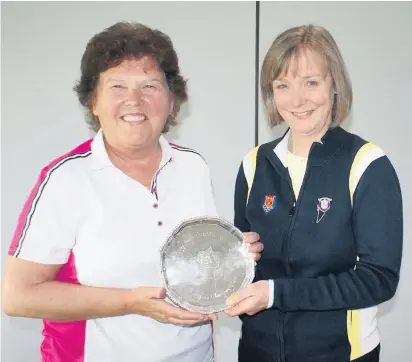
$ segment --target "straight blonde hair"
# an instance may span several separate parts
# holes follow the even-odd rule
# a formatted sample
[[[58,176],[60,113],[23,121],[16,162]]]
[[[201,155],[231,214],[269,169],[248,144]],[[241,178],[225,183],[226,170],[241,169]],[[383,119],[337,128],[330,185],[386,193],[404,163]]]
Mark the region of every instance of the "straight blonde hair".
[[[325,75],[329,72],[333,81],[333,87],[336,93],[334,97],[334,102],[332,110],[332,126],[339,126],[349,114],[352,104],[353,97],[351,81],[343,58],[335,41],[331,34],[323,27],[311,25],[305,25],[288,29],[279,35],[274,41],[270,47],[264,59],[261,71],[261,92],[263,100],[268,116],[269,125],[273,127],[280,124],[284,121],[277,109],[274,101],[273,82],[280,76],[288,71],[293,58],[297,58],[304,56],[304,52],[308,50],[314,52],[320,56],[323,60],[325,68]]]

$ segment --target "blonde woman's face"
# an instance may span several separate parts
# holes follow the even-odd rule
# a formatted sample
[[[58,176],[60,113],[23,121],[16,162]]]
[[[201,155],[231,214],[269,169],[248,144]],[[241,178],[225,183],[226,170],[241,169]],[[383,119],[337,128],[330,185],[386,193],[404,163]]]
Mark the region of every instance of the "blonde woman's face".
[[[324,64],[321,57],[316,53],[309,50],[305,50],[291,59],[290,65],[286,74],[281,74],[278,78],[273,81],[273,87],[274,101],[278,111],[285,122],[290,128],[293,133],[308,136],[313,135],[315,136],[327,130],[332,121],[332,109],[334,93],[332,77],[329,72],[325,72]]]

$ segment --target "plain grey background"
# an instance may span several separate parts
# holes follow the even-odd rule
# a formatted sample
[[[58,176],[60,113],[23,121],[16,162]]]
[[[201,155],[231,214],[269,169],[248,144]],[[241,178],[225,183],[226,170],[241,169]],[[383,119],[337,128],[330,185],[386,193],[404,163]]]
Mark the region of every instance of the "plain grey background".
[[[183,123],[167,137],[184,146],[195,148],[206,158],[211,168],[218,207],[222,216],[230,220],[233,216],[233,187],[239,163],[248,150],[254,146],[254,122],[255,2],[2,2],[1,7],[1,52],[2,230],[2,262],[6,256],[20,210],[41,168],[54,158],[69,150],[91,136],[84,122],[83,114],[72,88],[79,75],[80,58],[91,36],[118,21],[138,21],[166,32],[173,40],[184,76],[189,79],[189,104],[183,107],[180,117]],[[411,220],[412,180],[408,172],[412,165],[407,148],[412,132],[410,109],[412,77],[412,2],[262,2],[260,6],[260,62],[277,34],[291,26],[313,23],[324,26],[333,34],[344,56],[353,82],[354,94],[354,108],[344,127],[379,145],[388,154],[396,169],[402,186],[404,202],[404,257],[400,284],[396,297],[380,307],[380,328],[382,336],[382,362],[409,362],[412,350],[409,328],[412,322],[412,315],[408,306],[412,305],[412,292],[408,284],[408,276],[412,274]],[[1,362],[39,362],[40,321],[8,318],[2,315]],[[215,333],[216,362],[236,362],[240,322],[221,315]],[[259,143],[267,141],[283,132],[284,127],[268,130],[265,115],[260,105],[259,114]]]

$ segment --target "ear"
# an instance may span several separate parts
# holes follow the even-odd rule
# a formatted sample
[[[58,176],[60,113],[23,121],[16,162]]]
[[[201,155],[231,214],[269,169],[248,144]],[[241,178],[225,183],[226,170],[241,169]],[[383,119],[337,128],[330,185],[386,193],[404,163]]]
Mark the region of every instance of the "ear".
[[[91,97],[90,104],[90,109],[91,109],[94,116],[98,117],[97,104],[96,98],[97,100],[97,98],[94,93]]]
[[[169,115],[171,115],[173,113],[175,100],[175,95],[173,93],[169,92]]]

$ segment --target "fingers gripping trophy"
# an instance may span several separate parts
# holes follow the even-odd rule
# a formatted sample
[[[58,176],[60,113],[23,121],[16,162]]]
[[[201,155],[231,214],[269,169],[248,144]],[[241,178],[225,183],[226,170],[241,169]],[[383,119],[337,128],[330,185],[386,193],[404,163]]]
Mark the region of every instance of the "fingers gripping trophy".
[[[253,282],[255,263],[244,241],[244,236],[241,231],[228,222],[221,218],[211,217],[202,217],[186,220],[174,229],[161,249],[161,272],[168,298],[175,304],[187,310],[207,314],[221,312],[227,308],[226,299],[238,290],[243,288]]]

